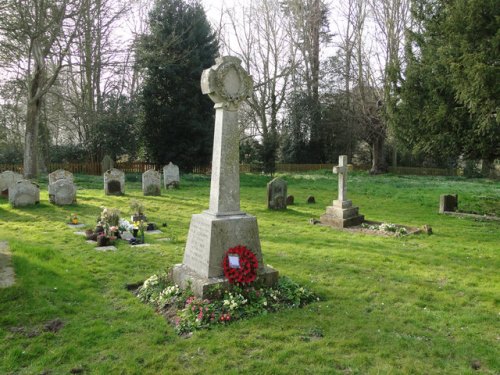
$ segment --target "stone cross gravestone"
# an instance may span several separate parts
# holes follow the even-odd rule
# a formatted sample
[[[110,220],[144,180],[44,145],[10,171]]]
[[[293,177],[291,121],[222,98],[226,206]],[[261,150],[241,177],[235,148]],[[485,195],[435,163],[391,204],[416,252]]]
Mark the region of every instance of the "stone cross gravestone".
[[[101,171],[107,171],[113,168],[114,168],[114,162],[112,158],[108,155],[105,155],[102,161],[101,162]]]
[[[125,175],[123,171],[114,168],[107,170],[104,174],[104,189],[106,195],[123,195],[125,191]]]
[[[326,208],[326,213],[321,216],[320,219],[321,223],[335,227],[343,228],[361,224],[364,220],[364,216],[359,214],[359,208],[352,205],[352,201],[347,199],[347,174],[348,170],[347,163],[347,155],[339,155],[339,165],[333,168],[333,173],[338,174],[338,199],[333,201],[333,205]]]
[[[168,189],[175,188],[179,187],[180,180],[179,167],[171,162],[168,165],[164,166],[163,170],[164,178],[164,183],[165,189]]]
[[[38,204],[40,200],[40,193],[38,185],[28,180],[21,180],[16,183],[9,188],[9,202],[15,207],[20,207]]]
[[[8,196],[8,194],[9,188],[15,184],[19,181],[23,180],[23,176],[21,174],[11,171],[5,171],[1,173],[0,174],[0,193],[4,196]]]
[[[276,210],[287,209],[287,182],[284,180],[279,178],[275,178],[267,184],[267,189],[268,209],[272,209]]]
[[[185,289],[189,284],[196,295],[204,298],[208,295],[212,286],[223,286],[227,284],[222,264],[226,251],[239,245],[247,247],[254,254],[258,261],[258,266],[256,283],[271,285],[277,282],[278,272],[268,266],[264,266],[256,218],[241,211],[240,205],[238,107],[250,94],[253,86],[252,79],[240,65],[241,61],[234,57],[222,57],[216,59],[216,64],[203,72],[201,80],[202,92],[210,97],[215,104],[216,115],[215,123],[209,208],[206,212],[192,216],[182,264],[173,267],[172,276],[174,282]]]
[[[144,196],[157,196],[161,195],[161,175],[157,170],[150,169],[142,174],[142,188]]]

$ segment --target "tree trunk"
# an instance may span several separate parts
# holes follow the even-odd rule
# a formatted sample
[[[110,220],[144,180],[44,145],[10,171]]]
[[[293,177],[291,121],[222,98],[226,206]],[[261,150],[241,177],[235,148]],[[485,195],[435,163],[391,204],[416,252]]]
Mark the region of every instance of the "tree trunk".
[[[372,146],[372,166],[369,174],[379,174],[387,172],[387,167],[384,156],[384,151],[385,137],[376,137],[373,142],[371,146]]]
[[[27,179],[36,178],[38,174],[38,147],[39,119],[40,107],[41,103],[39,99],[33,101],[29,100],[27,108],[27,116],[25,136],[24,159],[23,163],[24,171],[24,177]]]

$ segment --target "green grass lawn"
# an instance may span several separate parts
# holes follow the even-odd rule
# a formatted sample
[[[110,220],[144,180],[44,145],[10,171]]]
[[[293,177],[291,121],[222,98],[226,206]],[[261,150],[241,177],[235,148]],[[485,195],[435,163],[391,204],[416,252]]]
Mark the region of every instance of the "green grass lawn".
[[[138,176],[128,176],[125,197],[104,196],[101,177],[74,176],[79,189],[77,206],[57,207],[49,204],[45,180],[41,179],[41,205],[32,208],[12,209],[5,198],[0,198],[0,241],[9,241],[16,274],[16,286],[0,290],[0,374],[67,374],[71,371],[92,374],[494,374],[500,374],[500,273],[500,223],[438,215],[439,194],[459,193],[459,209],[500,214],[500,185],[498,181],[440,177],[370,176],[362,172],[349,175],[348,195],[366,219],[414,226],[431,225],[435,234],[391,238],[343,232],[307,223],[311,217],[318,218],[336,196],[337,177],[326,171],[305,175],[284,175],[296,204],[281,212],[273,212],[266,209],[266,176],[241,175],[241,209],[258,218],[264,261],[320,296],[322,300],[300,309],[288,310],[196,332],[188,339],[177,336],[168,323],[126,289],[126,284],[137,282],[181,262],[191,215],[208,208],[210,180],[204,176],[183,176],[180,190],[163,191],[161,197],[143,197]],[[119,242],[117,252],[99,252],[65,225],[71,212],[77,212],[82,222],[93,226],[102,206],[119,208],[126,218],[131,214],[128,204],[134,198],[141,200],[151,221],[169,224],[162,235],[146,235],[151,247],[135,248]],[[58,332],[45,331],[44,324],[58,318],[65,324]],[[305,204],[308,195],[315,195],[317,204]],[[169,237],[172,241],[157,241],[162,237]]]

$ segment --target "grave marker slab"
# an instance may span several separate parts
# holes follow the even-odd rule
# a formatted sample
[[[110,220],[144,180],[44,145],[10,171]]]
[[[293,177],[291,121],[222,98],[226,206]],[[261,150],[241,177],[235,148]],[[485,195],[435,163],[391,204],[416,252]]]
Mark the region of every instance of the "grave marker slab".
[[[114,168],[114,162],[112,158],[108,155],[105,155],[103,158],[102,162],[101,160],[101,171],[107,171],[113,168]]]
[[[165,189],[170,189],[179,187],[180,182],[180,178],[179,167],[171,162],[163,168],[164,180]]]
[[[439,213],[452,212],[454,212],[458,210],[458,197],[457,193],[452,195],[440,195],[440,198]]]
[[[287,182],[280,178],[275,178],[267,184],[267,189],[268,209],[279,210],[286,209],[287,205]]]
[[[40,201],[40,191],[38,185],[28,180],[21,180],[16,183],[9,188],[9,202],[15,207],[20,207],[38,204]]]
[[[209,95],[215,104],[216,112],[209,207],[207,211],[192,216],[182,264],[175,265],[172,271],[172,277],[175,283],[185,289],[190,282],[193,293],[203,298],[208,297],[211,286],[216,285],[223,287],[227,284],[222,267],[222,263],[226,250],[239,245],[246,246],[258,259],[257,281],[268,286],[277,282],[278,272],[271,268],[264,266],[256,217],[241,212],[240,204],[238,107],[252,92],[252,80],[240,65],[241,61],[234,57],[222,57],[215,60],[216,64],[203,72],[201,80],[202,93]]]
[[[326,213],[321,216],[320,219],[321,223],[335,227],[342,228],[358,225],[364,221],[364,216],[359,214],[359,208],[352,205],[352,201],[347,199],[347,176],[348,168],[346,155],[339,155],[339,165],[333,168],[333,173],[339,174],[338,181],[338,199],[333,201],[333,205],[326,208]]]
[[[60,179],[49,185],[49,199],[51,203],[58,205],[70,205],[76,203],[76,194],[77,190],[76,187],[71,180],[67,179]]]
[[[123,195],[125,191],[125,174],[120,170],[114,168],[107,170],[104,174],[104,189],[106,195]]]
[[[161,196],[161,175],[157,170],[150,169],[142,174],[142,188],[144,196]]]
[[[0,174],[0,194],[4,196],[8,196],[8,192],[9,188],[19,181],[23,180],[23,176],[21,174],[11,171],[5,171],[1,173]]]

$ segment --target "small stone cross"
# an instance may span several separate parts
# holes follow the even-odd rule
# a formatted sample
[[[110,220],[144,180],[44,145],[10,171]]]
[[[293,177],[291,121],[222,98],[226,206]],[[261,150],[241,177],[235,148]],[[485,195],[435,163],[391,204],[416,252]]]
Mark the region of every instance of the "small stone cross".
[[[346,197],[347,189],[347,155],[339,155],[339,165],[333,168],[333,173],[339,175],[338,180],[338,201],[339,203],[347,201],[347,195]]]

